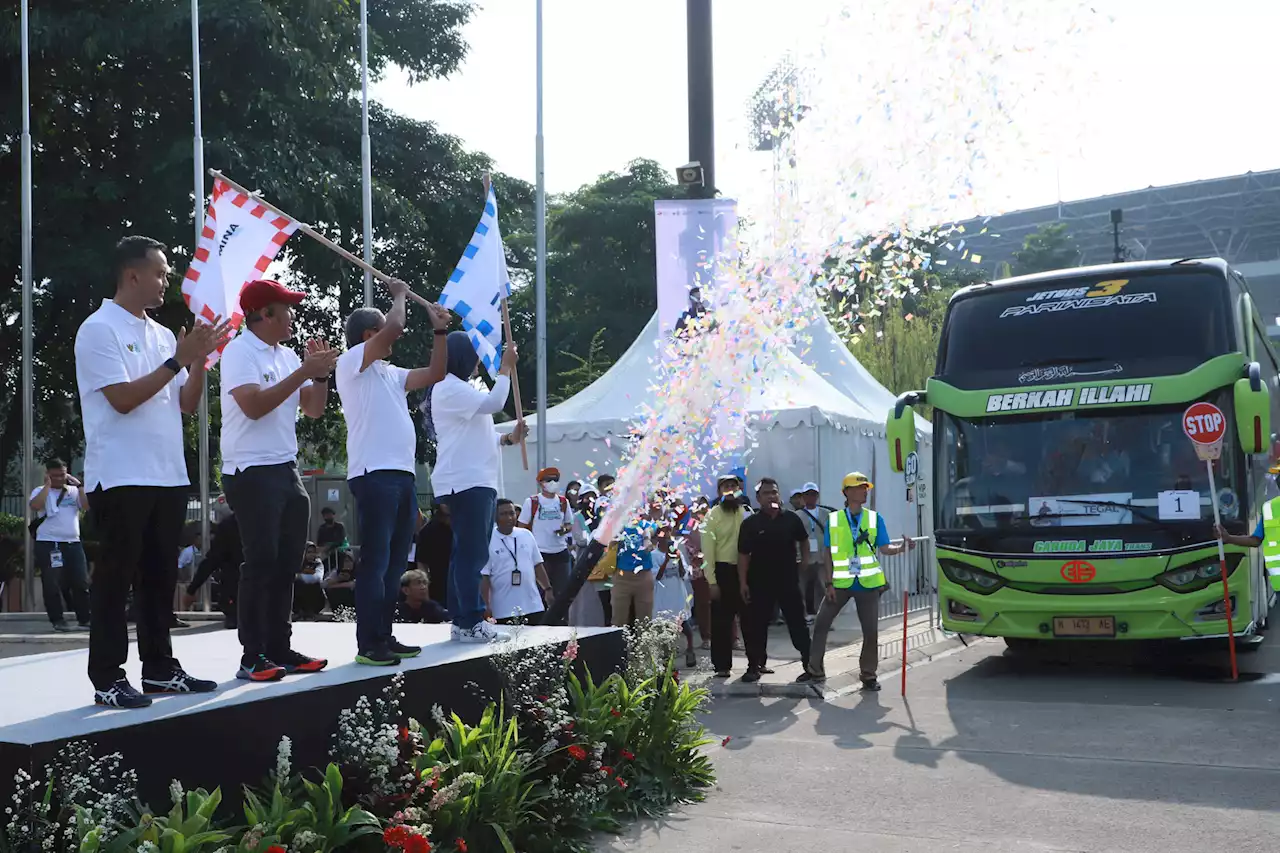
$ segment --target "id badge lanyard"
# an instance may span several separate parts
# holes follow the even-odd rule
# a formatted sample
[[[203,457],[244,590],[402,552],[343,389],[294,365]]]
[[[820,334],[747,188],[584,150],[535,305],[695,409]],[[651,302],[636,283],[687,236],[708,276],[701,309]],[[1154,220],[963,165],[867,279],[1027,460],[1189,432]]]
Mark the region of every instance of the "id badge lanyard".
[[[515,551],[510,546],[505,538],[501,538],[500,541],[505,549],[511,557],[513,564],[513,570],[511,574],[511,586],[520,586],[522,582],[521,572],[519,568],[518,561]]]

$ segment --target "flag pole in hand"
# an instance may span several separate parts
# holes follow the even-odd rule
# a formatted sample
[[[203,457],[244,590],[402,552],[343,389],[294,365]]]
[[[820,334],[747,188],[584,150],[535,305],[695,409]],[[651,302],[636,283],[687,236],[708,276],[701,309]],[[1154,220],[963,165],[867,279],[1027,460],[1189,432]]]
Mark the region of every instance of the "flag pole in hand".
[[[519,382],[517,371],[513,369],[511,379],[516,412],[516,419],[517,425],[523,424],[523,413]],[[508,306],[508,299],[504,294],[500,304],[506,341],[510,346],[514,342]],[[522,461],[524,470],[529,470],[527,447],[525,436],[521,435],[520,442]],[[482,176],[485,200],[487,200],[491,185],[490,174],[486,171]]]

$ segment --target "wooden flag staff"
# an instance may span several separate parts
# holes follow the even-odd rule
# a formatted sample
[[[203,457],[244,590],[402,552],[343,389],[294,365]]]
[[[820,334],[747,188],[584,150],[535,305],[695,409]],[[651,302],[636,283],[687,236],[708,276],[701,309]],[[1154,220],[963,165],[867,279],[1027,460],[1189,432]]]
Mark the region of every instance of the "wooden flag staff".
[[[374,277],[385,284],[393,280],[392,277],[378,270],[333,241],[318,232],[309,225],[300,222],[298,230],[363,270],[370,272]],[[280,215],[295,221],[300,221],[264,199],[255,191],[251,191],[229,178],[219,170],[209,169],[210,175],[225,182],[231,188],[243,193],[253,199],[264,207]],[[424,307],[430,307],[432,302],[409,289],[407,296]]]
[[[513,369],[511,379],[514,400],[517,414],[516,422],[518,426],[523,423],[523,411],[517,371]],[[505,294],[501,301],[501,307],[505,338],[508,345],[513,345],[514,341],[508,307],[508,299]],[[522,435],[520,441],[523,469],[529,470],[527,447],[525,439]],[[485,172],[482,177],[486,204],[491,184],[489,172]]]

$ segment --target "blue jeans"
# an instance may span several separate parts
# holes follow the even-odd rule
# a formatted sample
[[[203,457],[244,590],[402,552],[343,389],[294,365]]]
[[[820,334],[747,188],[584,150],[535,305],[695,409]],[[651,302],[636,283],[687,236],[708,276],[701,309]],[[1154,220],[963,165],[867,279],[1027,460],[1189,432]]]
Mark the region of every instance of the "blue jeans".
[[[452,616],[453,624],[462,629],[471,629],[483,619],[485,608],[480,592],[481,571],[488,562],[489,548],[495,524],[497,494],[493,488],[475,487],[464,491],[436,497],[439,501],[448,506],[452,520],[453,544],[450,566],[447,608]]]
[[[355,580],[356,632],[358,652],[366,652],[385,647],[392,639],[392,624],[398,600],[401,578],[407,566],[418,508],[414,474],[404,471],[378,470],[350,479],[349,486],[357,501],[357,520],[361,545]]]

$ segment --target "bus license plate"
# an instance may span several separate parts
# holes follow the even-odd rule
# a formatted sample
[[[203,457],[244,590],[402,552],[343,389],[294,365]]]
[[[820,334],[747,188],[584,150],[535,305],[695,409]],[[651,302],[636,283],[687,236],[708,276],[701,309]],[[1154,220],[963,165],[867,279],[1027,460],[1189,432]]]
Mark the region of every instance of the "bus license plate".
[[[1056,637],[1116,637],[1115,618],[1110,616],[1102,617],[1053,617],[1053,632]]]

